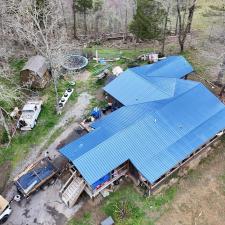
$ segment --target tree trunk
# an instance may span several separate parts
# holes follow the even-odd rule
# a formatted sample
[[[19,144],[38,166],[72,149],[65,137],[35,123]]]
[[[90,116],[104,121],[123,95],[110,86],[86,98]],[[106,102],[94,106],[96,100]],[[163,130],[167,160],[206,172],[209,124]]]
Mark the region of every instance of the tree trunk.
[[[184,20],[185,14],[182,21],[182,17],[181,12],[180,0],[177,0],[177,11],[178,17],[179,29],[178,36],[181,52],[185,51],[184,50],[184,46],[188,31],[189,31],[191,26],[194,14],[196,2],[198,0],[193,0],[192,6],[190,7],[188,11],[189,11],[187,21],[186,27],[185,24],[185,18]],[[186,15],[186,12],[185,13]]]
[[[178,33],[178,16],[177,14],[176,20],[175,33],[176,36]]]
[[[84,28],[85,36],[87,36],[87,18],[86,9],[84,12]]]
[[[68,27],[66,19],[65,14],[64,6],[62,0],[60,0],[60,2],[62,9],[63,17],[64,23],[66,30],[67,35],[68,33]]]
[[[164,28],[163,37],[162,50],[161,51],[164,56],[165,48],[166,34],[168,19],[170,7],[170,5],[169,3],[167,10],[165,21]]]
[[[59,101],[58,86],[58,74],[57,76],[56,71],[52,65],[52,62],[51,65],[51,69],[50,67],[51,71],[51,74],[53,79],[54,87],[55,95],[56,107],[56,111],[58,114],[59,110]]]
[[[73,25],[74,31],[74,38],[77,39],[77,28],[76,13],[76,0],[73,0],[73,13],[74,27]]]
[[[9,128],[5,120],[5,118],[2,111],[1,106],[0,109],[0,125],[1,123],[7,133],[8,139],[10,144],[11,140],[11,136],[10,133]]]
[[[125,20],[125,39],[124,37],[125,41],[127,41],[128,33],[128,15],[127,4],[128,6],[127,0],[126,1],[126,7]]]

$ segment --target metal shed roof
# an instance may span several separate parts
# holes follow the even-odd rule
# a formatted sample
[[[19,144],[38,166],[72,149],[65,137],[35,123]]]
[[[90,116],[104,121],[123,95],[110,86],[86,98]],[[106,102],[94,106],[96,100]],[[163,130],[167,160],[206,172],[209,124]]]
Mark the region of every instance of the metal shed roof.
[[[126,70],[118,78],[114,80],[104,87],[104,90],[124,105],[130,105],[159,100],[166,99],[173,97],[177,94],[175,90],[178,79],[174,78],[180,78],[192,72],[194,70],[189,63],[181,56],[171,56],[166,59],[150,65],[142,66]]]
[[[93,125],[96,129],[93,133],[83,137],[82,142],[92,142],[93,146],[83,149],[83,154],[74,155],[72,151],[79,151],[74,147],[80,140],[74,142],[74,146],[70,150],[65,147],[60,152],[70,159],[85,179],[90,185],[94,183],[102,177],[129,159],[146,179],[152,183],[174,166],[185,158],[215,135],[217,133],[225,128],[225,106],[210,92],[201,84],[195,83],[193,86],[182,93],[170,99],[154,102],[139,104],[132,106],[127,106],[111,114]],[[102,139],[96,143],[99,132],[104,135]],[[189,81],[184,81],[189,85]]]
[[[43,56],[37,55],[32,57],[31,57],[25,65],[23,69],[22,70],[22,71],[27,70],[33,71],[34,73],[40,77],[42,77],[45,73],[47,71],[47,67],[46,60]]]

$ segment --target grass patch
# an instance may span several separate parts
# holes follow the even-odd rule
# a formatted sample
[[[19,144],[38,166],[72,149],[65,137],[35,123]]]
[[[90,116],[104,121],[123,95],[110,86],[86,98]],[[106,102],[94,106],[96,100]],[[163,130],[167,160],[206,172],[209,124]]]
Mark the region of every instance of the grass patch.
[[[170,203],[173,199],[176,193],[177,189],[174,187],[168,189],[158,195],[147,198],[143,197],[130,186],[123,186],[117,191],[108,197],[104,203],[102,209],[108,216],[112,216],[115,221],[117,225],[146,225],[153,225],[156,219],[149,216],[149,212],[157,210],[162,210],[165,205]]]
[[[160,210],[165,204],[169,204],[174,198],[176,194],[177,190],[177,188],[175,187],[170,187],[163,192],[157,195],[151,197],[147,199],[146,198],[145,205],[146,207],[152,210]]]
[[[89,213],[84,213],[83,218],[79,219],[72,219],[66,224],[69,225],[89,225],[93,224],[91,222],[91,214]]]
[[[24,132],[17,132],[12,141],[11,145],[7,148],[2,148],[0,151],[0,165],[7,161],[11,161],[12,165],[16,166],[18,162],[24,159],[28,152],[35,148],[43,142],[46,141],[46,138],[54,126],[59,122],[60,116],[56,114],[55,107],[56,102],[55,99],[55,95],[53,85],[51,85],[38,94],[44,99],[44,103],[42,107],[42,110],[39,116],[37,124],[32,131]],[[68,82],[64,81],[65,80],[60,80],[58,86],[59,96],[63,95],[64,91],[68,86]],[[70,101],[66,104],[70,104],[76,102],[78,95],[75,90],[71,96]],[[52,141],[59,133],[57,131],[57,134],[53,134],[51,138]]]
[[[13,68],[14,72],[19,73],[23,68],[25,64],[26,60],[24,59],[11,59],[9,63],[9,64],[12,70]]]

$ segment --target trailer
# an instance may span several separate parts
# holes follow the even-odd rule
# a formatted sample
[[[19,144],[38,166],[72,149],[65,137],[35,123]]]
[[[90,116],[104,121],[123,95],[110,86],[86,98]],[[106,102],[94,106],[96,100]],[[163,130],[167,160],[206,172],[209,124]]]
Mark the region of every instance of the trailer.
[[[60,170],[60,169],[55,166],[53,161],[52,161],[47,157],[45,157],[30,165],[21,173],[14,179],[15,186],[16,186],[18,191],[22,196],[26,198],[30,197],[30,195],[44,187],[50,184],[53,184]]]

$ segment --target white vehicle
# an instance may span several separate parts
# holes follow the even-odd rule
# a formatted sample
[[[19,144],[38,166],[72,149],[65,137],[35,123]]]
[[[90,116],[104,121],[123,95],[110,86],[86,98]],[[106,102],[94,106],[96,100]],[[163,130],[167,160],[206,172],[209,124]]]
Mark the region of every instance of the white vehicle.
[[[22,113],[18,122],[17,127],[25,131],[32,130],[36,124],[38,116],[39,116],[41,109],[42,101],[40,100],[36,100],[38,101],[28,101],[24,106],[22,110]]]
[[[0,224],[5,223],[9,217],[12,211],[12,210],[8,201],[0,195]]]

